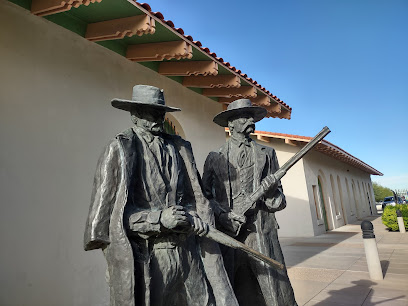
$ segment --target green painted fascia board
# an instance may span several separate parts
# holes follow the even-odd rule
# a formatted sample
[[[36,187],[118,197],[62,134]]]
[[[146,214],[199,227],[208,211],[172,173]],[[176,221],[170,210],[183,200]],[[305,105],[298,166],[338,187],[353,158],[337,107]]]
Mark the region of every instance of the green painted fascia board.
[[[139,62],[139,64],[140,64],[157,72],[158,72],[159,68],[160,62],[156,61],[158,62]]]
[[[69,30],[83,37],[85,36],[87,25],[87,23],[71,14],[68,12],[62,12],[64,13],[53,14],[55,15],[44,16],[44,18]]]
[[[69,11],[74,15],[87,23],[91,23],[103,21],[120,18],[130,17],[132,16],[144,14],[142,11],[128,1],[110,0],[103,0],[99,3],[92,3],[88,6],[81,5],[77,8],[73,8]]]
[[[26,9],[29,10],[31,9],[31,0],[9,0],[9,1]]]
[[[202,95],[203,89],[201,88],[192,87],[188,87],[189,89],[201,95]]]
[[[127,45],[122,42],[119,40],[109,40],[105,41],[95,42],[98,44],[125,57],[126,55]]]

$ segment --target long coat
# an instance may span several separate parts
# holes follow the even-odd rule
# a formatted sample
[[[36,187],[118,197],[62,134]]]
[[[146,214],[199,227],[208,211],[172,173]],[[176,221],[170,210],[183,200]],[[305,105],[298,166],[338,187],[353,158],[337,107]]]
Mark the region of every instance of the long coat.
[[[230,205],[231,201],[231,189],[232,180],[236,179],[234,168],[229,161],[229,157],[230,139],[218,151],[209,153],[204,166],[203,183],[206,197],[213,200],[215,214],[231,211]],[[256,242],[250,246],[263,254],[284,264],[284,259],[278,239],[277,230],[279,227],[275,217],[275,212],[286,208],[286,200],[280,182],[278,188],[274,193],[268,192],[262,200],[257,203],[258,209],[255,216],[254,222],[256,234]],[[259,267],[263,279],[260,285],[263,289],[262,291],[266,305],[296,305],[292,288],[288,278],[286,269],[277,271],[260,263],[256,263]],[[254,189],[259,186],[262,180],[268,175],[275,172],[279,167],[274,148],[262,146],[251,140],[250,144],[255,153],[254,160],[254,172],[253,183]],[[259,281],[260,275],[257,275]]]
[[[149,305],[149,252],[147,240],[133,249],[127,233],[125,211],[127,204],[138,196],[132,194],[131,179],[144,179],[135,177],[138,168],[143,167],[137,161],[137,154],[143,154],[140,137],[132,129],[128,129],[113,139],[105,149],[98,162],[91,202],[84,238],[84,250],[102,249],[108,264],[111,306],[135,306],[135,285],[141,285],[137,282],[143,282],[146,290],[145,305]],[[213,290],[218,305],[238,305],[227,277],[218,246],[207,239],[201,239],[201,246],[205,273]],[[177,136],[166,135],[175,146],[180,156],[190,184],[191,191],[195,198],[195,207],[199,216],[206,222],[213,223],[213,216],[208,203],[202,193],[200,180],[193,156],[190,143]],[[159,194],[166,191],[158,184],[147,184],[150,194]],[[135,275],[135,260],[144,262],[143,276]]]

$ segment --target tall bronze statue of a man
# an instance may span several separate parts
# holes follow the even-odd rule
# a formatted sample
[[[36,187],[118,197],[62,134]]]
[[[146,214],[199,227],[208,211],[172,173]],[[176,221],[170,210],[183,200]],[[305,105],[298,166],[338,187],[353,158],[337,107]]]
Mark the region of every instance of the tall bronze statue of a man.
[[[207,199],[203,196],[201,181],[194,160],[190,143],[177,136],[163,133],[163,125],[166,112],[180,111],[180,109],[165,105],[163,91],[156,87],[144,85],[136,85],[133,89],[132,100],[114,99],[111,104],[116,108],[130,112],[134,126],[116,136],[105,149],[98,162],[95,178],[90,210],[87,222],[84,241],[85,250],[102,249],[107,260],[111,301],[114,306],[211,305],[238,305],[224,267],[218,245],[198,236],[206,233],[206,223],[213,224],[214,218]]]
[[[218,151],[209,153],[204,166],[203,183],[206,195],[212,201],[214,210],[217,228],[252,248],[277,261],[284,264],[284,260],[277,234],[278,225],[274,213],[285,208],[286,202],[280,182],[276,180],[272,174],[279,168],[275,150],[270,147],[261,146],[251,139],[250,135],[255,129],[255,123],[263,118],[266,114],[266,109],[252,105],[249,99],[239,99],[229,104],[228,109],[215,116],[214,122],[223,127],[229,127],[231,137]],[[286,270],[276,270],[259,261],[255,260],[244,253],[230,248],[221,247],[226,268],[240,306],[250,305],[285,306],[297,305],[295,300],[293,291]],[[265,185],[271,186],[264,196],[248,209],[246,204],[251,193],[256,190],[264,179],[269,180]]]

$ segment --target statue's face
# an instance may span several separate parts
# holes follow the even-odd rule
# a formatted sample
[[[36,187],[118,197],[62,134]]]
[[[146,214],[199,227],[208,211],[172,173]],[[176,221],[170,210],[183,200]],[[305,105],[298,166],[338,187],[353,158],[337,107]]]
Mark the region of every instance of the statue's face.
[[[153,133],[159,133],[163,131],[164,122],[165,116],[165,111],[157,109],[151,108],[144,109],[139,109],[132,113],[132,120],[135,124],[135,125]]]
[[[236,132],[244,134],[248,136],[255,131],[255,125],[254,118],[249,114],[243,114],[238,117],[232,118],[229,122],[230,125],[233,129]]]

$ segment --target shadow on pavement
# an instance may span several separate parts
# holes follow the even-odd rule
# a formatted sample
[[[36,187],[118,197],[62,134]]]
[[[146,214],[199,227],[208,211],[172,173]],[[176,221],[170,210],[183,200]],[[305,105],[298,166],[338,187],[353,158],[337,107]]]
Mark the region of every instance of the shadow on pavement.
[[[383,298],[379,301],[375,301],[376,299],[371,292],[372,291],[371,286],[378,284],[369,280],[359,280],[357,281],[353,281],[353,286],[345,288],[338,290],[331,290],[327,292],[329,296],[325,300],[313,302],[312,305],[316,306],[320,306],[353,305],[365,305],[363,306],[380,305],[380,304],[387,305],[391,301],[400,299],[406,296],[399,296],[392,298]]]
[[[362,233],[359,225],[363,220],[358,220],[339,228],[314,237],[279,237],[285,259],[286,265],[289,267],[297,266],[302,263],[307,262],[306,267],[313,268],[321,268],[347,270],[355,261],[354,259],[364,256],[364,252],[363,241],[361,237]],[[372,221],[381,217],[377,215],[364,217],[363,219]]]
[[[386,274],[390,263],[389,260],[381,260],[381,266],[383,273],[384,278]]]

